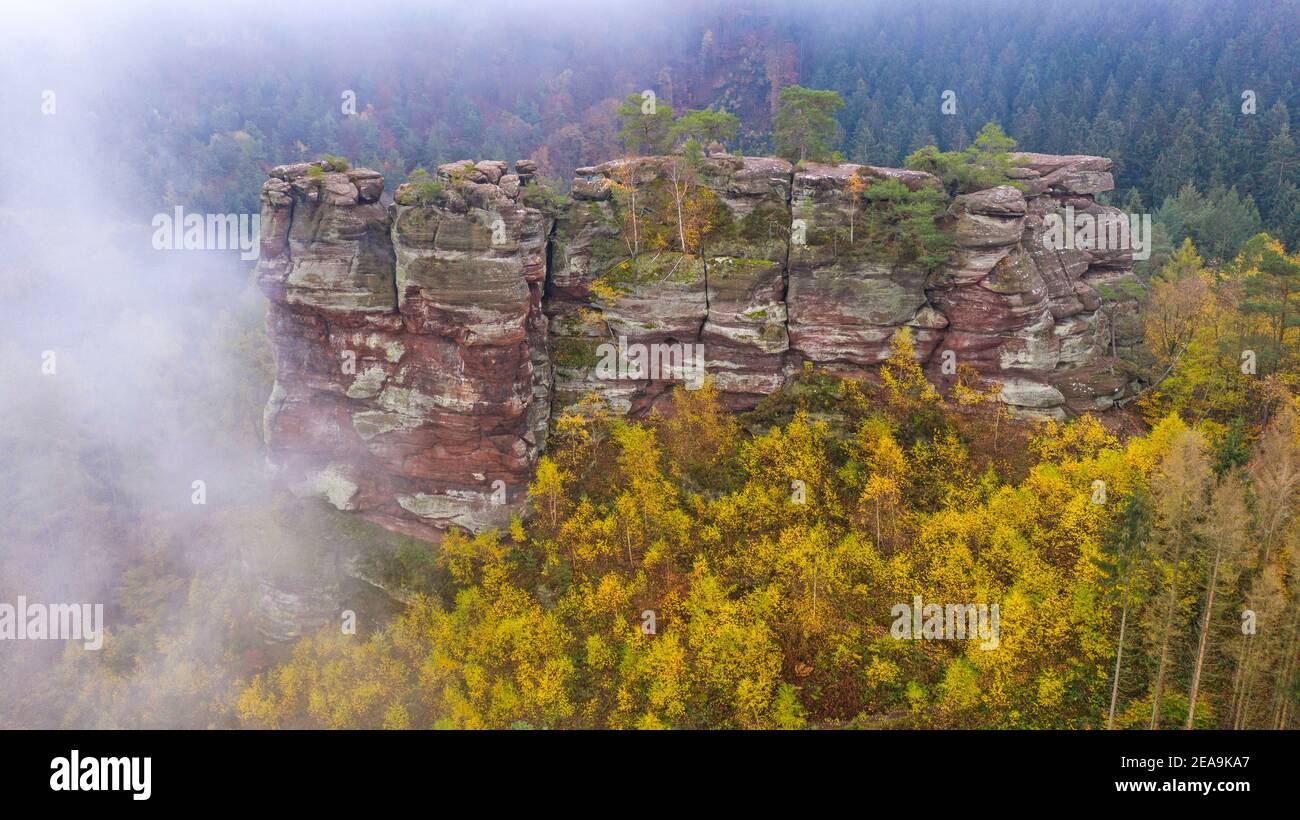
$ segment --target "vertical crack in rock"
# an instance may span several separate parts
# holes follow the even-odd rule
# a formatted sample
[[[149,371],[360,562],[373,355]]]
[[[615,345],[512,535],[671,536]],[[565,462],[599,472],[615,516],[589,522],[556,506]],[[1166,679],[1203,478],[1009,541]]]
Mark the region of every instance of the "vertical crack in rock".
[[[930,313],[925,288],[928,272],[915,261],[899,258],[894,250],[876,246],[862,238],[865,206],[849,195],[849,186],[855,179],[868,186],[878,180],[896,180],[911,190],[938,185],[938,180],[919,172],[846,164],[831,165],[805,162],[796,171],[792,185],[795,218],[803,220],[804,242],[791,244],[789,302],[791,346],[810,362],[847,375],[860,375],[884,361],[895,333],[903,326],[910,326],[919,358],[927,360],[937,344],[942,322]]]
[[[545,413],[539,411],[541,430],[538,436],[538,446],[539,452],[545,449],[555,402],[555,383],[554,364],[551,354],[549,318],[545,311],[545,306],[549,300],[552,290],[552,275],[555,246],[555,240],[558,222],[552,218],[547,235],[545,249],[545,267],[542,285],[542,304],[537,308],[542,321],[547,323],[547,343],[534,353],[545,357],[546,367],[545,392]]]
[[[791,219],[787,220],[785,235],[785,253],[782,262],[782,285],[780,299],[781,303],[786,306],[783,323],[787,339],[789,338],[789,296],[790,280],[789,269],[793,236],[793,204],[794,182],[794,170],[792,166],[790,171],[785,177],[785,208]],[[787,366],[792,364],[799,368],[803,367],[801,362],[787,362]]]

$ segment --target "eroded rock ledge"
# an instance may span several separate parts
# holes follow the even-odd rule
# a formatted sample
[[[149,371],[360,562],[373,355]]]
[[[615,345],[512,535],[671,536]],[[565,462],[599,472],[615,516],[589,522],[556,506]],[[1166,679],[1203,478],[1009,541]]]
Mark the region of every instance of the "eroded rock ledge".
[[[893,335],[907,326],[934,382],[943,384],[945,352],[1002,384],[1002,400],[1016,412],[1052,416],[1106,409],[1126,390],[1126,378],[1110,357],[1138,343],[1137,284],[1129,252],[1046,248],[1044,220],[1070,206],[1076,213],[1119,214],[1093,198],[1114,186],[1105,157],[1017,154],[1016,183],[950,198],[940,224],[953,241],[950,263],[928,269],[848,238],[865,217],[855,187],[890,178],[914,191],[940,182],[921,172],[846,164],[828,165],[716,154],[703,159],[693,179],[696,254],[683,255],[669,236],[678,226],[643,213],[630,225],[630,195],[665,208],[682,189],[677,157],[635,157],[577,170],[571,203],[555,217],[529,203],[533,163],[463,162],[441,166],[427,181],[403,185],[385,206],[382,175],[365,169],[333,171],[320,162],[275,167],[263,187],[259,282],[272,302],[269,324],[278,376],[264,416],[270,463],[287,486],[415,537],[434,538],[449,526],[475,530],[504,523],[521,502],[552,416],[594,393],[616,412],[640,416],[665,400],[680,373],[663,372],[660,378],[606,378],[597,366],[604,345],[702,345],[706,372],[731,407],[746,408],[782,386],[807,362],[849,374],[868,371],[885,358]]]

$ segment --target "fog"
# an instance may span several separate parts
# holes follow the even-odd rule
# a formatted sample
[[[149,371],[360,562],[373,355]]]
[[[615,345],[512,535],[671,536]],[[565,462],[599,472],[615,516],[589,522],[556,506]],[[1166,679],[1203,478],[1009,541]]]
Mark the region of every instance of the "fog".
[[[268,131],[286,114],[272,103],[256,109],[262,77],[296,88],[356,88],[363,110],[386,83],[419,83],[419,73],[406,65],[412,50],[447,48],[446,67],[477,53],[484,62],[456,64],[455,74],[428,78],[432,88],[491,97],[508,93],[499,68],[528,75],[530,61],[555,61],[584,42],[600,42],[598,61],[612,61],[620,49],[652,49],[671,31],[672,19],[597,3],[414,4],[380,9],[341,3],[270,4],[244,2],[197,10],[171,3],[35,4],[9,10],[0,42],[5,118],[0,124],[0,315],[0,604],[104,604],[106,640],[98,652],[58,640],[0,640],[0,727],[83,726],[231,726],[231,684],[274,656],[252,628],[259,560],[276,561],[280,577],[313,577],[319,540],[280,523],[262,469],[259,413],[271,383],[270,353],[261,324],[266,304],[238,250],[157,250],[153,220],[179,207],[190,213],[255,213],[258,187],[268,165],[300,157],[259,155],[237,168],[199,160],[231,146],[222,134],[207,134],[197,115],[236,100],[229,128]],[[298,112],[305,122],[337,115],[338,91],[317,94],[320,111]]]

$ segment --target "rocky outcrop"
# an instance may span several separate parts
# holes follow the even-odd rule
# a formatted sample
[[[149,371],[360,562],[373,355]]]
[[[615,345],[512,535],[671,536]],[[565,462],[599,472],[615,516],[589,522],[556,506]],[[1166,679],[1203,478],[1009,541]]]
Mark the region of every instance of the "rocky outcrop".
[[[938,180],[923,172],[847,164],[801,163],[797,169],[778,159],[712,155],[692,175],[677,157],[623,159],[578,170],[573,189],[575,205],[557,226],[547,310],[553,318],[557,406],[564,407],[594,393],[618,412],[641,414],[662,401],[679,374],[668,372],[638,378],[620,368],[614,380],[598,371],[598,346],[702,345],[708,375],[731,406],[749,406],[784,384],[805,361],[850,374],[869,372],[886,357],[894,335],[905,326],[935,382],[951,382],[962,363],[1003,384],[1002,401],[1027,415],[1052,416],[1109,408],[1128,381],[1110,357],[1138,343],[1137,284],[1129,251],[1052,246],[1046,226],[1068,208],[1098,217],[1120,213],[1095,201],[1094,194],[1113,188],[1109,160],[1100,157],[1016,154],[1011,184],[948,198]],[[914,193],[928,188],[947,205],[940,222],[951,243],[950,261],[940,265],[882,247],[868,227],[874,203],[862,194],[880,181],[891,181]],[[690,257],[669,250],[683,245],[674,232],[684,220]]]
[[[796,230],[789,257],[789,288],[790,333],[793,346],[801,358],[830,368],[858,372],[886,359],[890,343],[899,328],[908,326],[921,358],[927,358],[942,338],[947,321],[929,305],[926,288],[928,271],[914,260],[898,260],[864,238],[864,205],[849,188],[855,178],[864,188],[877,180],[894,179],[912,191],[924,187],[943,190],[937,179],[923,173],[848,164],[828,165],[805,163],[793,176],[793,199]]]
[[[698,170],[686,171],[680,157],[657,157],[620,160],[578,170],[573,189],[574,204],[557,226],[547,309],[553,319],[557,404],[564,406],[594,392],[622,412],[640,414],[665,397],[674,383],[684,380],[679,370],[647,369],[644,377],[604,378],[597,367],[600,344],[622,349],[646,344],[684,353],[684,346],[703,346],[705,370],[732,404],[751,404],[785,383],[789,345],[784,274],[788,249],[791,165],[779,159],[716,155],[703,159]],[[683,211],[688,244],[697,253],[682,255],[678,209]]]
[[[949,198],[936,178],[917,171],[713,154],[691,164],[681,157],[635,157],[577,170],[570,203],[551,215],[530,203],[532,163],[456,162],[398,188],[391,204],[381,204],[383,178],[369,170],[334,171],[319,163],[276,167],[264,187],[259,281],[272,302],[269,324],[276,351],[277,379],[264,419],[271,463],[287,486],[405,533],[427,538],[450,526],[475,529],[502,524],[519,504],[552,416],[595,395],[614,412],[638,416],[665,402],[676,383],[691,386],[707,374],[730,407],[747,408],[783,386],[806,362],[847,373],[871,373],[904,327],[936,384],[953,379],[953,364],[967,364],[1002,385],[1001,400],[1018,412],[1043,417],[1108,408],[1127,386],[1111,357],[1138,343],[1137,284],[1127,250],[1052,241],[1062,213],[1114,216],[1093,197],[1113,187],[1107,158],[1016,154],[1012,183]],[[884,181],[892,198],[914,194],[936,204],[946,255],[933,257],[883,244],[879,208],[890,207],[890,197],[862,195]]]
[[[412,535],[429,539],[450,525],[473,529],[504,523],[521,498],[545,431],[550,384],[546,355],[546,320],[541,308],[549,219],[521,202],[519,176],[506,174],[503,162],[444,167],[425,184],[403,186],[390,206],[378,204],[384,180],[370,171],[333,172],[316,163],[276,167],[262,190],[263,231],[258,281],[273,303],[268,321],[276,356],[277,377],[264,419],[270,465],[288,487]]]
[[[955,249],[954,263],[932,277],[927,289],[931,305],[949,320],[939,352],[951,350],[956,361],[974,366],[983,376],[1001,381],[1003,402],[1034,414],[1064,417],[1066,410],[1082,412],[1108,409],[1126,386],[1127,377],[1115,366],[1109,350],[1129,349],[1138,342],[1137,300],[1142,288],[1131,271],[1132,252],[1063,245],[1049,236],[1049,226],[1068,208],[1095,215],[1121,216],[1119,210],[1096,204],[1093,195],[1113,188],[1110,159],[1087,156],[1056,156],[1015,154],[1017,187],[1003,186],[956,197],[949,210]]]

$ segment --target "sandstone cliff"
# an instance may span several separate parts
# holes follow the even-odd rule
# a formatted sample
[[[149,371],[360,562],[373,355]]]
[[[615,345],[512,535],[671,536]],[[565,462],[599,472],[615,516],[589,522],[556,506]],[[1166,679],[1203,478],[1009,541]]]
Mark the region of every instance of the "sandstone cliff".
[[[414,536],[429,537],[451,525],[475,529],[509,520],[504,513],[522,492],[537,454],[548,413],[549,388],[542,295],[550,221],[520,202],[520,176],[504,174],[504,162],[444,170],[457,176],[454,189],[440,206],[423,205],[414,191],[401,191],[391,207],[378,204],[384,180],[371,171],[313,172],[313,164],[276,167],[262,190],[263,228],[259,281],[274,304],[268,322],[276,353],[277,379],[264,417],[270,464],[290,487]]]
[[[746,408],[781,387],[807,362],[850,374],[873,371],[901,327],[908,328],[934,382],[950,381],[952,361],[972,366],[1002,385],[1002,399],[1014,412],[1043,416],[1108,409],[1127,387],[1111,356],[1138,343],[1137,285],[1130,252],[1048,248],[1043,241],[1047,220],[1068,207],[1079,214],[1119,214],[1093,198],[1113,186],[1107,158],[1017,154],[1012,184],[948,198],[936,178],[916,171],[714,154],[684,173],[680,157],[640,157],[577,170],[571,204],[555,210],[530,205],[532,163],[461,162],[397,189],[391,205],[380,204],[384,179],[371,170],[332,171],[320,162],[276,167],[264,187],[259,281],[273,303],[269,322],[279,372],[265,418],[270,463],[289,487],[403,532],[430,539],[449,526],[473,529],[502,524],[521,501],[553,415],[595,393],[616,413],[644,415],[686,378],[680,356],[652,372],[601,369],[611,350],[648,346],[702,350],[702,367],[731,407]],[[858,192],[883,179],[913,191],[932,189],[944,208],[937,221],[950,246],[939,263],[862,240],[872,206]]]

